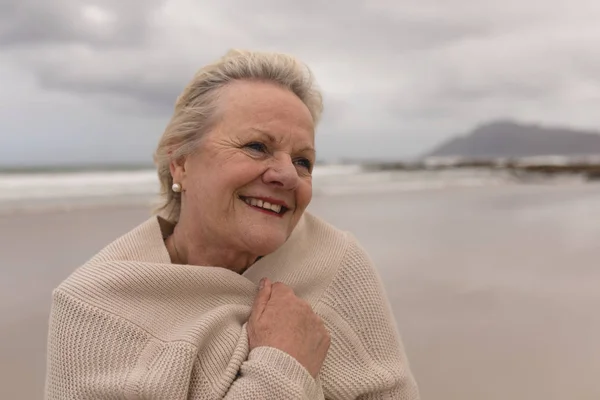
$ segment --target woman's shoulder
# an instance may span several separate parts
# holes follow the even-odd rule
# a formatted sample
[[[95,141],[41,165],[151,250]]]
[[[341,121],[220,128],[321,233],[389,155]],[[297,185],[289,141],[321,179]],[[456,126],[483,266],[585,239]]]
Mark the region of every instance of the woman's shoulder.
[[[164,222],[159,216],[152,216],[110,242],[91,258],[89,262],[116,261],[132,261],[156,263],[160,263],[169,262],[168,254],[164,246],[162,230],[162,226]]]
[[[323,319],[327,328],[331,334],[331,345],[323,371],[323,384],[325,390],[334,391],[342,387],[347,398],[361,398],[372,394],[368,388],[375,388],[383,396],[391,398],[419,399],[418,389],[408,363],[389,299],[379,272],[367,251],[352,232],[341,230],[318,218],[309,215],[307,224],[313,231],[328,232],[329,237],[335,237],[337,242],[343,244],[343,250],[337,263],[334,274],[316,303],[314,309]],[[348,362],[348,357],[352,357],[352,362]],[[362,378],[358,380],[352,378],[358,376]]]
[[[314,244],[318,244],[325,249],[330,251],[337,247],[341,248],[343,255],[343,260],[341,260],[343,264],[352,264],[356,265],[373,264],[366,249],[360,242],[353,232],[339,228],[322,218],[310,213],[306,213],[303,223],[303,229],[305,237],[310,237]]]
[[[335,226],[323,218],[306,211],[289,238],[278,250],[264,257],[243,274],[252,281],[258,282],[262,277],[267,277],[273,281],[279,281],[287,284],[294,288],[296,294],[306,299],[312,304],[316,304],[331,284],[344,270],[348,261],[348,254],[354,253],[358,243],[352,234]]]
[[[307,234],[311,236],[316,232],[320,234],[315,236],[315,241],[319,241],[325,253],[329,246],[337,248],[335,259],[332,263],[331,275],[327,281],[327,285],[319,300],[320,305],[325,305],[351,320],[363,312],[364,321],[368,320],[367,315],[377,309],[388,317],[390,310],[384,283],[379,270],[367,250],[355,235],[350,231],[340,229],[318,217],[309,214],[306,219]]]
[[[335,280],[346,279],[357,274],[363,276],[368,275],[372,278],[377,279],[378,275],[371,258],[366,249],[353,232],[336,227],[331,223],[320,217],[307,213],[303,221],[303,225],[300,230],[301,234],[298,235],[301,240],[295,241],[294,245],[298,246],[298,243],[304,241],[305,246],[299,246],[305,248],[305,254],[309,254],[316,256],[331,267],[333,275],[330,277]]]
[[[162,243],[160,224],[157,217],[152,217],[144,221],[107,244],[82,264],[74,266],[73,271],[54,289],[66,291],[78,296],[86,293],[94,287],[104,286],[109,281],[113,287],[120,282],[129,282],[128,277],[137,271],[132,266],[138,265],[146,267],[152,265],[159,265],[169,262],[169,256]]]
[[[305,212],[303,217],[300,221],[296,230],[297,231],[305,231],[310,234],[313,238],[320,240],[333,241],[345,241],[346,239],[347,231],[342,230],[323,218],[309,212]]]

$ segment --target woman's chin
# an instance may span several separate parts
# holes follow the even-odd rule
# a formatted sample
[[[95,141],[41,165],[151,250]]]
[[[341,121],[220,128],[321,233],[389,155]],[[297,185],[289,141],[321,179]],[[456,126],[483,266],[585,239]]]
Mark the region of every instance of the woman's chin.
[[[264,232],[260,235],[256,234],[250,235],[245,238],[246,243],[252,250],[252,252],[258,255],[263,256],[274,252],[282,246],[286,241],[289,236],[285,233],[269,233]]]

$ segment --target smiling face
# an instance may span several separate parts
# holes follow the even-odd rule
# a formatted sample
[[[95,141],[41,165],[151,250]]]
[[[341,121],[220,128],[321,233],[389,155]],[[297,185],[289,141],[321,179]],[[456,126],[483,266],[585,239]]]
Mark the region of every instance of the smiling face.
[[[205,134],[197,151],[180,164],[172,164],[171,170],[175,181],[183,186],[182,205],[179,224],[185,224],[185,235],[188,241],[203,247],[209,246],[233,253],[244,253],[256,256],[265,255],[274,251],[286,241],[301,217],[312,197],[312,166],[315,160],[314,145],[314,125],[310,112],[300,99],[290,91],[270,83],[246,81],[236,81],[223,88],[219,97],[219,121],[211,131]]]

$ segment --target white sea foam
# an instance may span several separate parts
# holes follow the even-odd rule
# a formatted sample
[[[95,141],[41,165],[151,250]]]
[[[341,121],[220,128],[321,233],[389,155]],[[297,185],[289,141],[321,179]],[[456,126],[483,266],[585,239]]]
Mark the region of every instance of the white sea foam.
[[[152,194],[157,193],[159,187],[155,171],[117,171],[113,172],[58,173],[18,174],[0,174],[0,201],[7,200],[36,199],[51,198],[107,196],[129,194]]]
[[[11,212],[16,210],[60,207],[67,208],[85,205],[147,203],[157,198],[160,188],[155,170],[141,170],[139,171],[127,171],[59,173],[0,174],[0,211]],[[511,178],[505,174],[489,171],[461,170],[437,171],[417,171],[413,172],[391,171],[365,172],[360,165],[330,165],[316,167],[313,173],[313,186],[315,196],[324,195],[395,192],[442,189],[449,187],[468,187],[490,185],[507,184],[511,182]]]

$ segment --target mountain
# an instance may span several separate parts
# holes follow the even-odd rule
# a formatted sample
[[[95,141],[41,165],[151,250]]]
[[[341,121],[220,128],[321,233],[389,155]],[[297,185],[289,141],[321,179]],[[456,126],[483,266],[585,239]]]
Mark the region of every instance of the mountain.
[[[525,124],[512,121],[495,121],[477,127],[467,135],[454,138],[442,144],[426,155],[426,157],[452,157],[475,158],[502,158],[558,155],[571,156],[600,155],[600,132],[584,131],[558,127],[548,127],[531,124]]]

